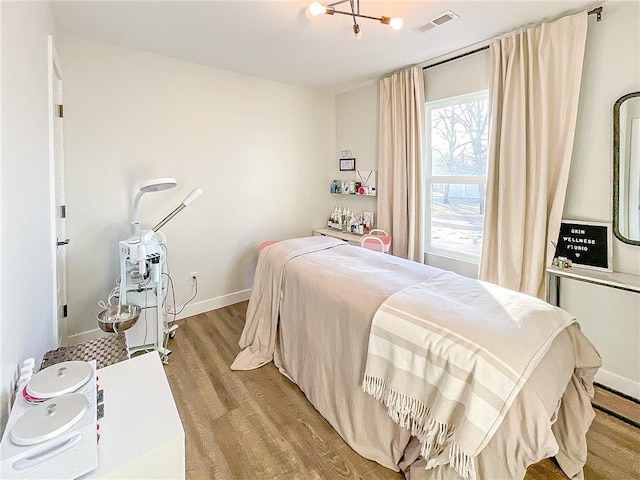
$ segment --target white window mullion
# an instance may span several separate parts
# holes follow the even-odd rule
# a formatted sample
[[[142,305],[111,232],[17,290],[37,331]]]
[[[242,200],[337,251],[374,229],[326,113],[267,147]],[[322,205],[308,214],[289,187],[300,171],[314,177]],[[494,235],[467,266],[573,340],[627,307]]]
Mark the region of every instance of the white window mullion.
[[[486,176],[433,176],[429,179],[434,183],[438,183],[461,184],[486,184]]]

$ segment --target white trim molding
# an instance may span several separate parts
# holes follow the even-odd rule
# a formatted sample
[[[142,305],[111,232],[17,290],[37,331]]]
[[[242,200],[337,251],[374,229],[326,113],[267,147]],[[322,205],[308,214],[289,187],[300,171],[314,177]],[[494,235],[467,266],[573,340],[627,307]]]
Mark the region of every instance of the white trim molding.
[[[640,382],[627,378],[606,370],[600,369],[595,376],[595,381],[598,383],[617,391],[637,399],[640,399]]]
[[[252,289],[247,289],[241,291],[232,293],[225,295],[187,305],[180,314],[176,316],[176,320],[178,320],[202,313],[221,308],[248,300]]]

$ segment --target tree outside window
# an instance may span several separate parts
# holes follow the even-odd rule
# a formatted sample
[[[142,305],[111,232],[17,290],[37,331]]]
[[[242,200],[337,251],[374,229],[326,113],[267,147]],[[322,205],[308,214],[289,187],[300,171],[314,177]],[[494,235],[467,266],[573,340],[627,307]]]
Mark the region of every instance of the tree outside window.
[[[481,248],[486,179],[488,140],[488,96],[486,91],[428,103],[426,104],[427,134],[427,214],[427,241],[426,250],[478,262]]]

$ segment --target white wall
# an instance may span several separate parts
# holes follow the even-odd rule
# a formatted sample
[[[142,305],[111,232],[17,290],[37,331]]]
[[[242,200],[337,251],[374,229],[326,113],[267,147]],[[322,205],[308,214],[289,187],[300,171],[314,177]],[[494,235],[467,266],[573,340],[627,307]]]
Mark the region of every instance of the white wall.
[[[609,2],[605,5],[601,23],[596,23],[590,17],[574,151],[563,218],[608,222],[612,222],[612,112],[615,101],[624,94],[640,90],[640,2]],[[579,318],[582,328],[603,357],[603,366],[595,380],[640,398],[640,295],[595,286],[563,279],[561,290],[561,305]],[[640,247],[622,243],[614,237],[614,270],[640,275]]]
[[[348,93],[336,96],[336,151],[331,157],[330,162],[334,179],[343,180],[355,180],[355,172],[340,172],[338,159],[342,150],[351,150],[356,158],[356,170],[377,170],[378,146],[377,140],[379,101],[378,88],[378,82],[376,81]],[[376,211],[376,197],[368,197],[333,195],[332,200],[333,204],[348,207],[357,214],[364,211]],[[328,183],[323,191],[329,192],[330,185]],[[326,226],[326,220],[322,226]],[[327,216],[331,213],[327,211]]]
[[[57,346],[53,305],[53,274],[49,161],[48,101],[48,35],[55,34],[55,27],[49,4],[37,2],[1,2],[0,6],[1,46],[1,209],[0,306],[0,373],[0,433],[4,430],[20,361],[33,356],[38,363],[45,352]]]
[[[564,214],[564,218],[570,219],[612,222],[612,108],[615,101],[624,94],[640,90],[640,33],[638,26],[640,7],[639,2],[608,2],[605,6],[602,20],[599,24],[590,16],[576,136]],[[577,317],[584,331],[602,355],[604,364],[596,379],[626,393],[640,397],[640,295],[564,280],[562,286],[561,305]],[[337,99],[337,125],[344,126],[338,130],[338,145],[347,144],[377,146],[377,130],[354,131],[349,138],[341,130],[346,128],[346,112],[362,110],[377,118],[378,112],[370,110],[377,93],[371,86],[340,95]],[[640,274],[640,248],[614,240],[614,267],[617,271]],[[431,256],[428,263],[443,268],[448,268],[473,277],[476,269],[441,257]],[[455,62],[446,65],[454,66]]]
[[[194,304],[183,311],[183,317],[244,299],[252,283],[258,245],[265,240],[310,235],[312,228],[325,224],[332,203],[327,193],[333,173],[326,159],[335,157],[335,101],[331,95],[90,40],[63,35],[58,48],[64,72],[66,184],[70,245],[68,249],[69,331],[76,334],[96,328],[97,301],[105,298],[119,276],[118,241],[128,237],[132,201],[139,182],[158,177],[176,177],[178,188],[143,196],[139,216],[144,228],[150,228],[178,205],[192,188],[201,187],[205,194],[163,228],[168,240],[168,262],[180,305],[190,294],[189,271],[199,271],[199,292]]]
[[[640,90],[640,32],[638,26],[640,19],[640,2],[610,2],[605,7],[601,22],[597,23],[590,17],[586,49],[575,142],[564,212],[565,218],[598,221],[612,221],[612,179],[613,105],[618,98],[627,93]],[[614,243],[614,270],[640,275],[640,248],[625,244],[616,239]]]

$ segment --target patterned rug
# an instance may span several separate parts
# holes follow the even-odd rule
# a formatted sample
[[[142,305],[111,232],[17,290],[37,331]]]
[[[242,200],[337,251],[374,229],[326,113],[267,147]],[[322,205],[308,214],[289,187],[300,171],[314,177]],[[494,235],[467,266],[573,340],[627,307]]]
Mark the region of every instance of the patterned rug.
[[[118,362],[129,359],[129,354],[124,333],[106,336],[69,347],[61,347],[46,353],[43,358],[40,369],[66,361],[85,361],[96,360],[97,368],[99,369]]]

